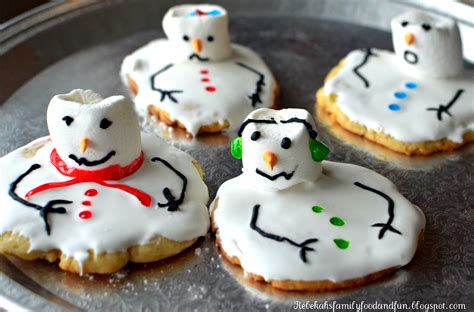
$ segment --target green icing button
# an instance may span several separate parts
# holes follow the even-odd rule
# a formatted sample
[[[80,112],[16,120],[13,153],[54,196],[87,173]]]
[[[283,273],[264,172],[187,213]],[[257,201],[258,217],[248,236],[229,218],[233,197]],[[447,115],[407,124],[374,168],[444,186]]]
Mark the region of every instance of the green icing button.
[[[330,223],[336,226],[343,226],[345,225],[345,221],[342,219],[338,217],[333,217],[330,219]]]
[[[334,243],[336,244],[338,248],[342,249],[346,249],[349,248],[350,244],[350,241],[348,241],[344,239],[334,239]]]
[[[313,206],[312,209],[312,211],[316,213],[320,213],[324,211],[324,208],[320,206]]]

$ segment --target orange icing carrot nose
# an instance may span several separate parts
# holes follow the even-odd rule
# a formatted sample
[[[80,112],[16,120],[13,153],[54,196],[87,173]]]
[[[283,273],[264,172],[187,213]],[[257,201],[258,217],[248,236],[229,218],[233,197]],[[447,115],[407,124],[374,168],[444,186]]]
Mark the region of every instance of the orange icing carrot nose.
[[[273,153],[269,151],[265,151],[263,154],[263,159],[266,165],[271,172],[277,163],[278,161],[278,157]]]
[[[81,154],[84,154],[88,147],[89,143],[90,142],[88,138],[82,138],[80,141],[80,150]]]
[[[193,38],[192,41],[192,46],[195,53],[200,53],[202,50],[202,41],[198,38]]]
[[[404,36],[405,41],[408,45],[412,45],[415,41],[415,35],[413,33],[409,33]]]

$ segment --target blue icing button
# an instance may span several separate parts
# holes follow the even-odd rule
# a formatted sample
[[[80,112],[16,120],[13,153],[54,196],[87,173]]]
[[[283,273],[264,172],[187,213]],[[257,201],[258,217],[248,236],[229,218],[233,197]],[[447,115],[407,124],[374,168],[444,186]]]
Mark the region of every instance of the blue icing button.
[[[213,16],[217,16],[221,14],[222,13],[218,10],[213,10],[209,12],[206,14]]]
[[[406,88],[411,89],[416,89],[418,88],[418,84],[413,82],[407,82],[405,85]]]
[[[399,111],[401,108],[402,107],[398,104],[392,103],[394,104],[389,104],[388,107],[390,110],[395,111]]]
[[[221,15],[221,11],[219,10],[211,10],[213,11],[206,12],[202,12],[202,14],[198,14],[197,11],[195,11],[188,13],[188,16],[195,16],[202,15],[217,16]]]
[[[406,99],[408,98],[408,94],[404,92],[398,91],[394,93],[394,96],[398,99]]]

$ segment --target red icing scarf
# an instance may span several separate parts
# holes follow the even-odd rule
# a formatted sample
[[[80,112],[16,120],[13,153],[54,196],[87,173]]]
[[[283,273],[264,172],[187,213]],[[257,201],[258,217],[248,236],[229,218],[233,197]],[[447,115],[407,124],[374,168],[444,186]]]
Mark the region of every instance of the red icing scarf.
[[[129,165],[122,167],[118,164],[97,170],[84,170],[76,168],[69,168],[65,162],[60,157],[55,148],[51,153],[50,160],[53,166],[64,176],[73,177],[73,179],[67,181],[46,183],[33,189],[26,194],[26,198],[30,198],[39,193],[47,190],[69,186],[81,183],[87,183],[92,182],[107,187],[119,189],[128,193],[136,197],[144,206],[149,207],[151,206],[152,200],[151,196],[135,188],[122,184],[111,184],[104,181],[118,181],[131,175],[140,169],[144,161],[144,153],[142,151],[139,157],[132,161]]]

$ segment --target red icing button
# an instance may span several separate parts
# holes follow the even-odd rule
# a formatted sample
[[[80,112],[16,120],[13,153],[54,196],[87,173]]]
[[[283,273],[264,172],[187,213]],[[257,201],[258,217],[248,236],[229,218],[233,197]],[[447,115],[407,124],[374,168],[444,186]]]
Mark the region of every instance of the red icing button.
[[[85,194],[87,196],[88,196],[92,197],[97,195],[98,193],[98,191],[94,189],[90,189],[86,191]]]
[[[201,81],[204,82],[210,82],[210,79],[208,78],[202,78]]]
[[[85,220],[92,218],[93,214],[92,212],[88,210],[84,210],[79,213],[79,217],[83,219],[87,219]]]
[[[201,70],[200,73],[203,74],[207,74],[210,72],[207,70]]]
[[[215,92],[217,90],[216,87],[211,86],[207,86],[209,87],[206,87],[206,91],[211,92]]]
[[[86,206],[90,206],[93,204],[89,201],[84,201],[83,200],[82,205]]]

